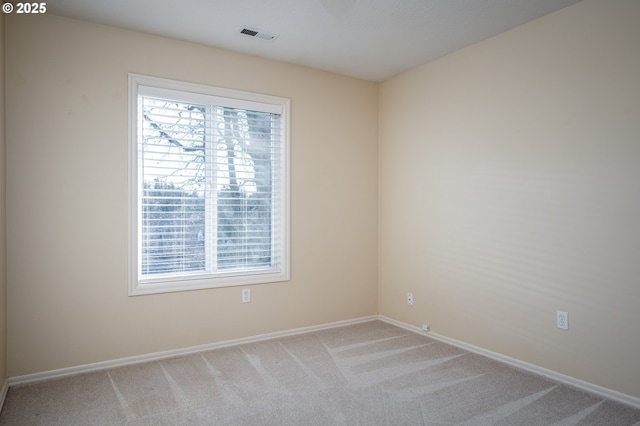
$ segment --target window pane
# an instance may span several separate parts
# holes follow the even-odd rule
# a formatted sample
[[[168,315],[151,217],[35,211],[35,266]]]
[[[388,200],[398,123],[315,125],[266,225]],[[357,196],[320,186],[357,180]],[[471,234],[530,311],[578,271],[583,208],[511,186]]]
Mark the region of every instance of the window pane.
[[[142,212],[141,271],[143,275],[165,273],[180,273],[205,270],[205,182],[205,135],[206,107],[202,106],[144,97],[142,104],[143,115],[141,135],[142,180],[143,192],[141,203]]]
[[[272,188],[273,184],[272,171],[272,130],[273,114],[221,107],[216,109],[217,149],[217,204],[218,210],[217,225],[218,229],[217,248],[218,268],[223,270],[232,269],[247,269],[271,266],[272,234]]]
[[[147,97],[143,97],[142,159],[143,181],[142,212],[142,275],[224,270],[243,270],[272,267],[272,203],[274,150],[272,146],[274,124],[278,122],[279,115],[233,108],[205,106]],[[206,196],[212,197],[216,212],[215,230],[206,228]],[[214,237],[216,258],[211,265],[207,265],[206,249]],[[207,176],[207,154],[215,157],[214,172]],[[216,188],[215,194],[207,194],[207,185]],[[207,121],[215,122],[215,131],[208,130],[214,126]],[[213,141],[206,142],[210,133]],[[207,143],[213,144],[214,148],[207,148]]]

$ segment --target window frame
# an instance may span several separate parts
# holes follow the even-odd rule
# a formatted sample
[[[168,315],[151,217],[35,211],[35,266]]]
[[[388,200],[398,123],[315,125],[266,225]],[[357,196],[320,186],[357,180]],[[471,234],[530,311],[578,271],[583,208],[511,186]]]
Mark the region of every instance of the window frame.
[[[129,131],[128,171],[129,221],[128,226],[129,248],[129,280],[128,292],[129,296],[255,284],[286,281],[290,280],[290,219],[290,167],[289,160],[290,142],[289,133],[290,100],[286,98],[231,89],[129,73],[128,80],[129,109],[128,113]],[[141,198],[138,175],[138,169],[140,165],[139,150],[139,125],[140,115],[138,98],[141,87],[143,91],[169,94],[176,93],[193,100],[218,98],[224,100],[224,105],[237,108],[258,107],[265,112],[276,112],[282,116],[282,127],[281,182],[278,196],[280,207],[271,209],[278,212],[280,235],[275,245],[280,249],[279,261],[280,265],[279,271],[240,271],[218,272],[214,274],[185,274],[180,277],[156,279],[152,277],[141,279],[140,262],[139,263],[141,232],[139,221],[141,209]]]

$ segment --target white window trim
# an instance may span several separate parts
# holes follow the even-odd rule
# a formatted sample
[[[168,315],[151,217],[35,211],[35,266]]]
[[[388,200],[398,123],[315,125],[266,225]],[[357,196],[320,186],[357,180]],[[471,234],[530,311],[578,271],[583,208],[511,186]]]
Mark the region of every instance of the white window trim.
[[[130,296],[254,284],[286,281],[290,280],[290,163],[289,122],[290,100],[286,98],[172,80],[131,73],[128,76],[129,112],[129,167],[128,171],[129,191],[129,219],[128,223],[129,243],[129,285],[128,292]],[[282,114],[284,135],[284,155],[282,168],[284,173],[280,196],[283,201],[280,216],[281,239],[278,244],[281,248],[281,267],[279,272],[233,272],[218,274],[214,277],[184,277],[170,281],[147,279],[140,283],[138,265],[140,231],[138,227],[138,119],[138,95],[140,86],[145,86],[145,91],[169,94],[173,91],[188,92],[195,102],[203,95],[224,98],[225,104],[242,108],[251,108],[251,103],[259,103],[261,110]],[[272,111],[265,110],[265,104],[274,106]]]

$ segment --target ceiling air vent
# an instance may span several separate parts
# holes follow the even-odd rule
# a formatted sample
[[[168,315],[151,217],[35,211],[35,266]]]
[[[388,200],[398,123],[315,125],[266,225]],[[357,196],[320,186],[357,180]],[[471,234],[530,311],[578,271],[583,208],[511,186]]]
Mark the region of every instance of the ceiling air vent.
[[[239,33],[249,37],[257,38],[262,39],[267,41],[277,39],[278,35],[266,32],[266,31],[259,30],[255,28],[245,26],[240,29]]]

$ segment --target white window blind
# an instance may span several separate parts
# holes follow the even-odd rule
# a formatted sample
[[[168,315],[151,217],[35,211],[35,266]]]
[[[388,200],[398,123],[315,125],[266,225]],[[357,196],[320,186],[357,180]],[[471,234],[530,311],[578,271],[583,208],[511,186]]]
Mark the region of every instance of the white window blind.
[[[135,183],[135,217],[132,221],[135,229],[135,258],[137,270],[130,287],[130,294],[150,293],[284,280],[288,278],[288,186],[287,137],[286,114],[289,106],[286,100],[203,86],[197,86],[133,75],[130,79],[135,114],[135,149],[131,149],[131,162],[137,170],[129,176]]]

